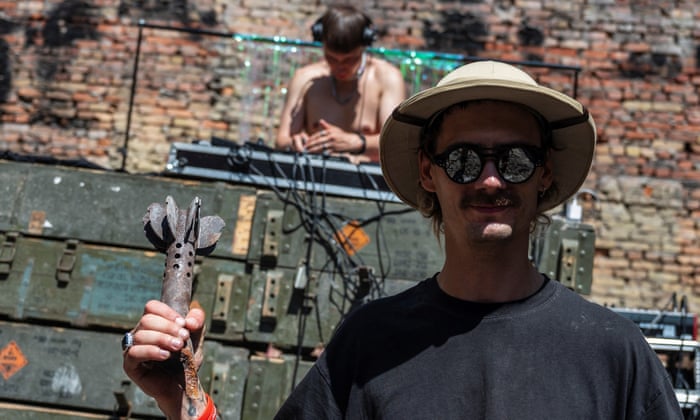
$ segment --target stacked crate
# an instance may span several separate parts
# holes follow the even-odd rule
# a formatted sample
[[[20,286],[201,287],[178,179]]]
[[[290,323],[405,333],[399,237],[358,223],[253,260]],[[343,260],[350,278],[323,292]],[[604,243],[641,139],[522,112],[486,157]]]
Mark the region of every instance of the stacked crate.
[[[124,332],[135,326],[148,299],[159,299],[165,256],[155,251],[144,236],[142,218],[150,204],[171,196],[184,208],[196,195],[202,199],[202,215],[219,215],[227,224],[214,252],[197,262],[193,297],[208,314],[206,358],[199,375],[204,387],[214,398],[224,419],[270,419],[295,384],[302,378],[345,314],[365,301],[400,291],[439,270],[442,257],[428,222],[414,211],[399,203],[341,197],[305,191],[283,191],[225,182],[142,175],[22,162],[0,161],[0,394],[0,418],[64,418],[161,417],[153,400],[143,394],[123,373],[120,340]]]

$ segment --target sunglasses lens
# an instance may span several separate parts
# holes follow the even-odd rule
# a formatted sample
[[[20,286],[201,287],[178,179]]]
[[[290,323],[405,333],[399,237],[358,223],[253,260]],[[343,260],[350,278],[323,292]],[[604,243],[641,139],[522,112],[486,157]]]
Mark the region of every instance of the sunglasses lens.
[[[506,150],[498,159],[498,171],[505,180],[511,183],[521,183],[529,179],[534,172],[536,166],[535,163],[526,150],[520,147],[514,147]]]
[[[442,166],[450,179],[457,183],[464,184],[472,182],[477,179],[481,171],[481,159],[475,150],[464,147],[460,147],[449,152],[444,158],[444,164]]]
[[[468,145],[460,145],[435,157],[435,161],[445,172],[451,180],[457,183],[464,184],[473,182],[481,175],[485,159],[494,159],[496,163],[498,172],[503,179],[510,183],[521,183],[527,181],[533,174],[537,166],[541,164],[541,159],[535,151],[530,152],[526,147],[517,146],[501,148],[491,152],[485,152]]]

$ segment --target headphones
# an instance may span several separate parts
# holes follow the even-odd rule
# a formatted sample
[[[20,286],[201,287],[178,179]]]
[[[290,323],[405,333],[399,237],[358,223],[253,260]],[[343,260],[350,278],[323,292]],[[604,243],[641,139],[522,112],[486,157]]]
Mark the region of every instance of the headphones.
[[[365,16],[367,23],[363,30],[362,37],[362,43],[366,46],[370,46],[374,42],[377,37],[377,32],[373,28],[372,20]],[[315,22],[311,27],[313,41],[318,42],[322,42],[323,38],[323,16],[318,18]]]

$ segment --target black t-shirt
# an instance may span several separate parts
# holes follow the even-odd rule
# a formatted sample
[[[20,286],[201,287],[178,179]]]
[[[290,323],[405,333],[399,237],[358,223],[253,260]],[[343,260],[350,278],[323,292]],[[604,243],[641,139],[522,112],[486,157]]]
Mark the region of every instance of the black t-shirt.
[[[665,370],[635,324],[596,304],[592,304],[555,281],[547,281],[537,293],[521,301],[497,304],[486,304],[462,301],[443,293],[432,277],[400,294],[368,303],[349,316],[329,344],[324,353],[279,411],[276,419],[615,419],[682,419],[680,408]]]

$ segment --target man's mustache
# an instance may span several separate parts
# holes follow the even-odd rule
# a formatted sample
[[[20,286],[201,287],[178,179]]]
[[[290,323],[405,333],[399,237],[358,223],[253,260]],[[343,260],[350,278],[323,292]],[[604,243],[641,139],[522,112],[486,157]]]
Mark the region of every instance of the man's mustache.
[[[466,208],[472,206],[516,206],[520,205],[520,198],[509,192],[504,192],[494,194],[490,194],[482,192],[477,192],[477,193],[468,195],[463,197],[460,203],[460,208]]]

